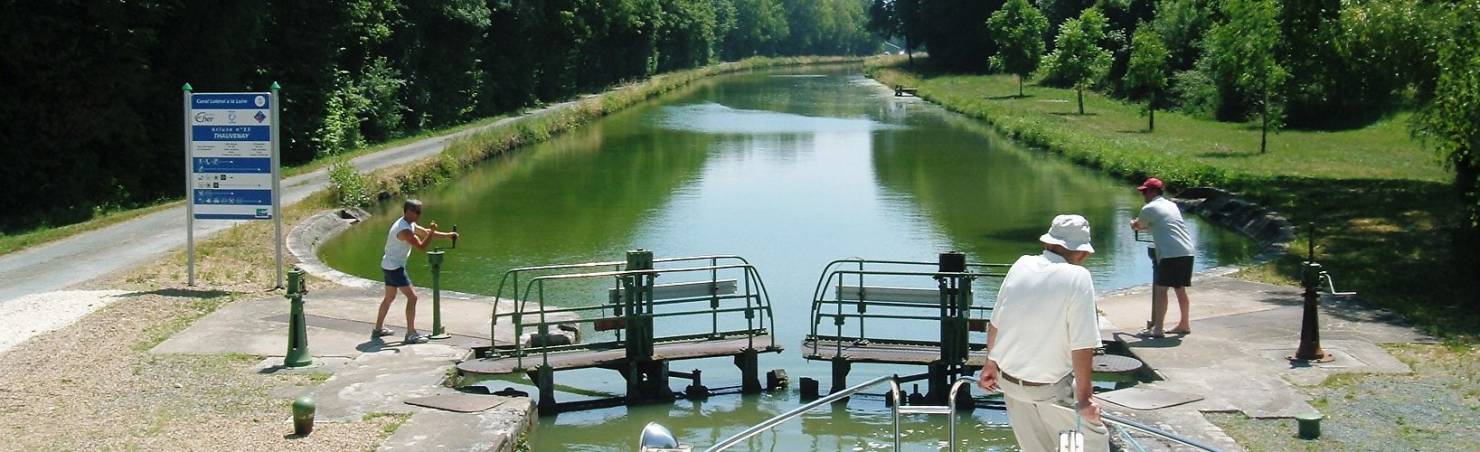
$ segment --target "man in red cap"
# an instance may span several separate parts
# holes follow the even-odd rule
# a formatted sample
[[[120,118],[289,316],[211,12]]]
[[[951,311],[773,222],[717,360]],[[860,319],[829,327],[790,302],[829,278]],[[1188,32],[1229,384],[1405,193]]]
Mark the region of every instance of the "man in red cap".
[[[1188,228],[1177,205],[1163,197],[1165,187],[1162,181],[1154,177],[1146,179],[1144,183],[1137,187],[1147,202],[1141,211],[1140,216],[1132,221],[1131,228],[1138,230],[1149,230],[1153,238],[1153,296],[1152,319],[1146,330],[1141,333],[1142,337],[1159,338],[1165,333],[1190,334],[1189,306],[1190,302],[1186,289],[1191,283],[1195,248]],[[1168,304],[1168,288],[1174,289],[1180,309],[1180,320],[1174,329],[1164,331],[1163,326]]]

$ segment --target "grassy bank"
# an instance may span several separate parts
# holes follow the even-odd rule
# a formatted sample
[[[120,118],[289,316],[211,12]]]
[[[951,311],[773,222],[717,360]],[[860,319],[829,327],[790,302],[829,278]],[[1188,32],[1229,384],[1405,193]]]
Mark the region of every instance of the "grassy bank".
[[[861,57],[799,57],[777,58],[757,57],[736,62],[716,64],[700,68],[657,75],[644,81],[615,88],[607,93],[582,99],[575,110],[521,120],[519,126],[486,131],[469,140],[460,141],[456,151],[445,152],[442,161],[424,165],[417,169],[395,172],[374,187],[383,196],[390,196],[441,181],[460,172],[462,168],[514,147],[545,140],[554,135],[665,92],[684,86],[699,79],[726,73],[780,66],[859,62]],[[104,212],[87,221],[62,226],[37,228],[32,230],[9,234],[0,233],[0,255],[99,229],[157,211],[178,206],[178,198],[143,207]],[[451,134],[492,124],[511,116],[502,115],[482,119],[466,124],[424,132],[337,155],[319,157],[312,161],[283,168],[284,177],[296,176],[329,166],[335,162],[366,155],[429,138]]]
[[[906,70],[896,61],[869,63],[869,74],[885,84],[918,88],[920,97],[957,112],[983,120],[1018,141],[1126,179],[1128,184],[1151,175],[1166,180],[1173,193],[1184,187],[1209,186],[1231,190],[1282,213],[1300,226],[1313,221],[1318,225],[1317,258],[1332,272],[1340,290],[1355,290],[1363,300],[1395,310],[1434,334],[1470,341],[1480,329],[1480,315],[1466,305],[1478,286],[1474,279],[1451,267],[1450,237],[1458,231],[1457,198],[1446,183],[1452,176],[1441,167],[1434,155],[1409,138],[1403,113],[1357,129],[1333,131],[1292,130],[1270,135],[1269,153],[1258,153],[1259,128],[1244,124],[1215,122],[1170,112],[1157,112],[1156,131],[1149,132],[1140,106],[1086,92],[1084,116],[1076,114],[1075,91],[1030,85],[1019,98],[1013,76],[936,73],[928,69]],[[1291,255],[1249,273],[1290,282],[1298,277],[1300,257]],[[1295,247],[1305,249],[1304,232]]]

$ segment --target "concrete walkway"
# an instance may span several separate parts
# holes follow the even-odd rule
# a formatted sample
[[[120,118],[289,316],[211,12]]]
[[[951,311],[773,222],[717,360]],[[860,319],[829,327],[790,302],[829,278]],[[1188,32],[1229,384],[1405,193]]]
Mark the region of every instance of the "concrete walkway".
[[[27,295],[61,290],[100,277],[143,264],[169,251],[183,247],[186,243],[185,208],[181,205],[104,228],[0,256],[0,304]],[[360,172],[369,172],[435,157],[452,141],[525,118],[543,115],[569,108],[581,101],[573,100],[548,106],[524,115],[503,119],[490,124],[439,137],[428,138],[353,159],[350,163]],[[323,169],[284,179],[281,184],[284,207],[293,205],[329,186],[328,169]],[[196,239],[200,240],[241,223],[236,221],[201,221],[196,224]]]
[[[1332,363],[1308,365],[1292,363],[1284,358],[1293,354],[1299,342],[1303,304],[1297,288],[1256,283],[1219,276],[1198,277],[1189,291],[1192,301],[1192,335],[1142,340],[1133,335],[1143,327],[1150,314],[1149,286],[1100,298],[1103,337],[1124,341],[1133,353],[1154,370],[1162,380],[1100,395],[1104,409],[1228,450],[1243,450],[1201,414],[1205,412],[1238,412],[1253,418],[1291,418],[1299,414],[1317,412],[1297,386],[1318,384],[1331,375],[1342,373],[1409,373],[1411,369],[1376,345],[1385,343],[1430,342],[1434,339],[1406,326],[1393,314],[1361,307],[1352,302],[1328,298],[1321,303],[1320,331],[1323,348],[1337,357]],[[1155,398],[1197,399],[1180,405],[1150,408]],[[1168,315],[1168,327],[1174,325],[1178,313],[1174,296]],[[1166,443],[1142,441],[1159,449],[1175,449]],[[1290,435],[1295,435],[1295,423],[1291,420]],[[1120,400],[1124,405],[1105,400]]]
[[[380,291],[356,289],[311,290],[304,302],[310,351],[316,364],[302,369],[285,369],[280,366],[287,348],[289,302],[283,296],[270,296],[234,302],[215,311],[153,348],[151,354],[213,354],[236,353],[268,357],[257,366],[258,373],[303,372],[332,375],[320,385],[295,393],[275,394],[285,400],[307,394],[317,402],[316,419],[320,422],[356,421],[374,414],[410,414],[410,419],[382,444],[380,450],[511,450],[520,433],[526,430],[533,418],[531,399],[459,392],[445,383],[455,364],[468,357],[473,346],[489,346],[493,299],[448,295],[442,298],[444,328],[453,337],[415,345],[400,343],[404,328],[404,299],[395,303],[385,325],[398,333],[374,342],[369,337],[380,298]],[[429,334],[432,326],[431,293],[422,289],[416,317],[420,331]],[[407,403],[431,397],[477,406],[461,411],[428,408]],[[499,343],[513,341],[512,324],[499,324]],[[512,307],[510,301],[501,301],[501,312]]]

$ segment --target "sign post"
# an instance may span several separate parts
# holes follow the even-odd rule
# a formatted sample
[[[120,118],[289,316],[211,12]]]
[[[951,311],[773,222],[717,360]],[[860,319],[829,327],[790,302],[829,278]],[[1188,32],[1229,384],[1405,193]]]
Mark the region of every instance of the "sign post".
[[[275,220],[275,238],[277,250],[277,287],[282,287],[282,246],[279,177],[278,85],[274,82],[272,92],[224,93],[194,93],[189,84],[185,85],[187,236],[189,285],[195,285],[193,234],[195,220]]]
[[[280,103],[276,101],[279,97],[280,86],[275,80],[270,87],[272,103],[271,123],[272,161],[272,170],[273,218],[275,222],[276,270],[275,288],[284,288],[284,283],[282,218],[281,220],[280,161],[280,129],[277,125],[280,117]]]

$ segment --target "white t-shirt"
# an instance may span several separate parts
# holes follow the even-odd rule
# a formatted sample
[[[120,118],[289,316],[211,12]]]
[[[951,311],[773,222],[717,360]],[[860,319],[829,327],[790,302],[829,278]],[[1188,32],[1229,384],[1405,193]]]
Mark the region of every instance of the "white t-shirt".
[[[415,235],[414,223],[407,221],[404,216],[399,218],[391,227],[388,233],[381,265],[381,269],[392,270],[405,267],[412,250],[412,245],[398,237],[399,232],[403,230],[410,230]]]
[[[1140,224],[1149,228],[1151,232],[1158,259],[1193,256],[1195,248],[1188,228],[1177,205],[1161,196],[1157,196],[1143,207],[1138,218]]]
[[[1003,281],[990,322],[997,330],[989,355],[1003,372],[1028,382],[1053,383],[1072,373],[1071,350],[1090,349],[1101,346],[1093,283],[1089,271],[1084,267],[1067,263],[1063,258],[1046,250],[1042,255],[1021,257],[1010,269]]]

